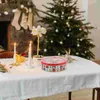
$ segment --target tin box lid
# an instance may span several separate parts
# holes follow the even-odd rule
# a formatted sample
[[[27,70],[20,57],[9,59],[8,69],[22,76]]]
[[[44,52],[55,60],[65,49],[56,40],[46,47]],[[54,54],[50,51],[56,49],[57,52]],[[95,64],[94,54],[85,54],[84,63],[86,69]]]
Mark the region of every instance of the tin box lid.
[[[62,65],[67,63],[67,60],[65,58],[58,56],[49,56],[51,57],[46,57],[42,58],[41,63],[45,65],[54,66]]]

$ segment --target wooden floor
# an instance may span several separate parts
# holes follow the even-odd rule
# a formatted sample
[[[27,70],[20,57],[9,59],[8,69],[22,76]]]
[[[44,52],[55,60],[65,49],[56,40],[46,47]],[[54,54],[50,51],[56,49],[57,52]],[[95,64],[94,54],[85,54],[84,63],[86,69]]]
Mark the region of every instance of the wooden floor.
[[[72,100],[92,100],[92,89],[86,89],[82,90],[76,91],[72,93]],[[68,93],[64,93],[64,94],[55,95],[47,97],[43,97],[45,98],[41,97],[43,98],[34,98],[30,100],[68,100]]]

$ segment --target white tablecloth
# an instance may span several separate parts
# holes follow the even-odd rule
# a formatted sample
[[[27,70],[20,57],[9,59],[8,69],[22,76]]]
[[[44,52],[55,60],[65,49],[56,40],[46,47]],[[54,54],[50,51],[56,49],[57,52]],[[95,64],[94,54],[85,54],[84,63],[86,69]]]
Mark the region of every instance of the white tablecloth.
[[[31,69],[25,69],[25,64],[22,64],[22,65],[18,67],[13,67],[10,71],[12,72],[10,73],[0,73],[0,100],[20,100],[28,98],[37,97],[49,96],[50,95],[61,93],[72,91],[87,88],[91,88],[100,87],[100,66],[93,62],[82,58],[73,56],[73,57],[77,60],[72,63],[67,64],[66,66],[66,70],[61,72],[46,72],[41,69],[41,64],[36,65],[35,63],[35,68]],[[5,62],[6,64],[10,64],[12,61],[12,59],[0,59],[0,62]]]

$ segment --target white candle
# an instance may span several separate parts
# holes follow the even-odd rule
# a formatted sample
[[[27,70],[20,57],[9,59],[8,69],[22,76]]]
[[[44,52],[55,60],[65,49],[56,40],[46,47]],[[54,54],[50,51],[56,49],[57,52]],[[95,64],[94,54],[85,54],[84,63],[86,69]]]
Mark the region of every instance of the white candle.
[[[14,63],[16,63],[16,43],[14,43]]]
[[[32,41],[30,41],[29,45],[28,58],[28,67],[32,68],[31,67],[31,65],[32,53]]]

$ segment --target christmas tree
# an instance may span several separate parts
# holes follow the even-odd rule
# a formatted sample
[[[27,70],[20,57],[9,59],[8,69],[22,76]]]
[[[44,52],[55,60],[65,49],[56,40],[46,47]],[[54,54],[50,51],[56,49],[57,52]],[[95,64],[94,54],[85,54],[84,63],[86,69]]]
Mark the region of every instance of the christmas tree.
[[[69,49],[71,51],[71,55],[74,55],[82,57],[88,59],[94,58],[94,54],[91,51],[91,50],[94,46],[92,42],[92,39],[89,38],[89,34],[91,34],[91,29],[95,28],[91,26],[90,23],[86,23],[84,19],[82,13],[83,15],[84,11],[79,11],[79,7],[78,9],[76,5],[77,3],[77,1],[73,2],[72,0],[53,0],[53,2],[52,3],[48,3],[49,6],[43,6],[48,10],[44,11],[41,11],[47,16],[41,17],[43,19],[39,20],[46,25],[47,25],[47,32],[45,36],[44,37],[43,41],[41,43],[40,52],[44,55],[49,56],[58,55],[62,55],[66,54],[66,50],[68,53]]]

